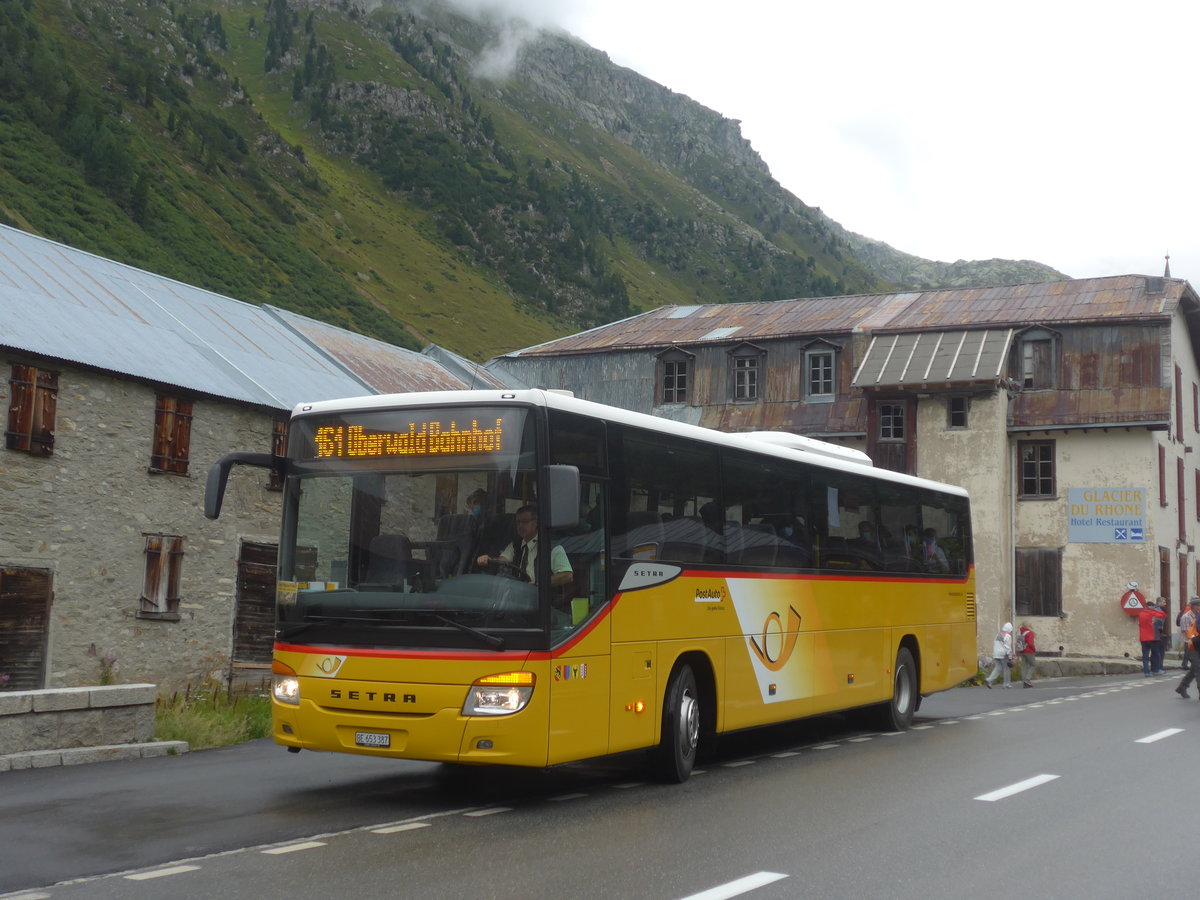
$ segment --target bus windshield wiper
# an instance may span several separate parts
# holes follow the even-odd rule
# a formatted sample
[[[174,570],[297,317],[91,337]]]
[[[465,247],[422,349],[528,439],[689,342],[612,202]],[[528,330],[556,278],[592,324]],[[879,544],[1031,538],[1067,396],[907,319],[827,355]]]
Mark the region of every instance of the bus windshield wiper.
[[[503,639],[447,617],[435,613],[433,616],[438,621],[458,629],[466,633],[477,637],[498,650],[505,648]]]

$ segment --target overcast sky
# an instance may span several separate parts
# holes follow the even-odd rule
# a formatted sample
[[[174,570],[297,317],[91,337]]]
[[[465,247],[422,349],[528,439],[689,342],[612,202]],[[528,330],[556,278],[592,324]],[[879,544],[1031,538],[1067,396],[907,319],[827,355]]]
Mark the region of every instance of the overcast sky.
[[[1150,0],[1123,4],[1012,0],[1003,4],[932,0],[821,0],[503,0],[503,6],[540,25],[559,25],[607,54],[614,60],[741,123],[743,132],[785,188],[851,230],[922,257],[946,261],[999,257],[1037,260],[1075,277],[1162,273],[1165,253],[1171,254],[1171,273],[1200,287],[1200,232],[1194,223],[1200,204],[1196,39],[1200,32],[1200,2]],[[496,0],[455,0],[465,7],[499,6]]]

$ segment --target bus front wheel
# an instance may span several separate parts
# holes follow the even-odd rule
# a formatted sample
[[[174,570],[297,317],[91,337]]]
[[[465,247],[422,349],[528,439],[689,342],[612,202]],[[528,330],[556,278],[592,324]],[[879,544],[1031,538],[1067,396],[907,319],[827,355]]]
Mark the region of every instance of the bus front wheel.
[[[877,724],[881,729],[891,731],[905,731],[911,726],[919,700],[919,694],[916,665],[911,652],[907,647],[902,647],[898,650],[893,677],[893,695],[891,700],[878,707]]]
[[[695,675],[690,665],[685,663],[673,674],[664,698],[660,743],[651,753],[651,764],[655,775],[659,780],[669,783],[681,783],[687,780],[693,770],[699,743],[701,718],[700,699]]]

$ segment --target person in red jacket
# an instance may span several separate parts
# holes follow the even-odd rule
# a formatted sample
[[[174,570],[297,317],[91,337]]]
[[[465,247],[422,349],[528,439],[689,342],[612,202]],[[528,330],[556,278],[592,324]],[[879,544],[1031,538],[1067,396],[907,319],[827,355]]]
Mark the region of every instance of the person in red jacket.
[[[1027,622],[1021,622],[1018,633],[1016,647],[1021,664],[1021,676],[1025,688],[1031,687],[1036,667],[1036,658],[1035,633],[1029,626]]]
[[[1162,665],[1162,646],[1155,625],[1155,619],[1165,619],[1166,613],[1151,601],[1138,612],[1139,640],[1141,644],[1143,669],[1144,677],[1150,677],[1155,674],[1165,674]]]

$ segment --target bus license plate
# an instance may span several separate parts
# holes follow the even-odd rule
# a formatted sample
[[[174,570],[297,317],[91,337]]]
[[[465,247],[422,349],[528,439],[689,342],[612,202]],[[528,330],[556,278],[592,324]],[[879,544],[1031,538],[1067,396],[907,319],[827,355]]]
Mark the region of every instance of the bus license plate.
[[[355,742],[357,746],[374,747],[390,747],[390,734],[384,733],[355,732]]]

